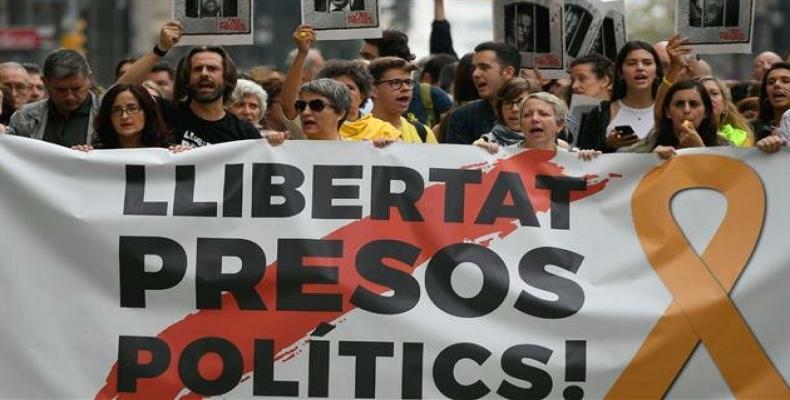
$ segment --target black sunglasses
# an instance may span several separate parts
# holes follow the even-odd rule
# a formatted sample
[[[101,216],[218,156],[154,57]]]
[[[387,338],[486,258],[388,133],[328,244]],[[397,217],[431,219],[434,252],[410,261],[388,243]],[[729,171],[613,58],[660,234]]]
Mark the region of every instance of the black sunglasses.
[[[300,113],[304,111],[308,107],[315,112],[319,112],[323,111],[325,107],[333,108],[332,105],[320,99],[315,99],[308,102],[303,100],[297,100],[294,105],[295,109]]]

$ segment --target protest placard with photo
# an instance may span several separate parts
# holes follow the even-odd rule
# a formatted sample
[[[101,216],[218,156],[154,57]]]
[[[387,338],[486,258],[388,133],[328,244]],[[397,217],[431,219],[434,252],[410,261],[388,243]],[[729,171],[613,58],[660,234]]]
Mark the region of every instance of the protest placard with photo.
[[[382,34],[380,23],[378,0],[302,0],[301,4],[302,10],[302,23],[312,25],[316,32],[318,40],[339,40],[373,38],[379,38]]]
[[[565,64],[563,13],[563,2],[559,0],[494,0],[494,37],[496,41],[508,43],[518,50],[521,54],[522,68],[526,69],[539,68],[544,77],[553,78],[559,78],[566,77]]]
[[[578,132],[582,122],[582,118],[584,114],[594,109],[600,105],[602,100],[600,98],[578,94],[572,94],[569,109],[570,113],[577,122],[571,131],[574,139],[573,146],[578,138]]]
[[[173,0],[173,19],[180,21],[184,28],[183,35],[178,45],[247,45],[253,43],[253,0]]]
[[[578,57],[587,54],[597,36],[595,27],[599,26],[602,16],[602,12],[600,2],[596,0],[565,0],[564,8],[565,14],[564,20],[565,26],[565,44],[566,54],[569,62]]]
[[[753,38],[754,20],[754,0],[676,0],[676,32],[688,37],[696,53],[705,54],[751,53],[751,46]]]
[[[601,54],[612,60],[616,59],[618,51],[625,44],[627,36],[625,17],[625,7],[624,0],[615,0],[613,1],[599,1],[600,10],[603,17],[600,21],[596,30],[596,35],[588,51]]]

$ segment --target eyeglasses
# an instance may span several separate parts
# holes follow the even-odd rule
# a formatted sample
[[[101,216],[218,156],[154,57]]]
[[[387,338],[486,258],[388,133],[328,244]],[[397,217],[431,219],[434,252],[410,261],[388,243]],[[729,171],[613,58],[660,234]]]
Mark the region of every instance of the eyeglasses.
[[[141,107],[138,105],[129,105],[126,107],[113,107],[111,110],[111,115],[116,117],[121,116],[125,112],[130,115],[136,115],[141,111]]]
[[[335,108],[334,106],[320,99],[315,99],[308,102],[303,100],[297,100],[294,105],[297,111],[301,113],[308,107],[315,112],[319,112],[323,111],[325,107]]]
[[[29,89],[29,85],[9,83],[7,82],[2,85],[2,87],[11,93],[15,92],[22,93],[22,94],[27,93]]]
[[[417,82],[412,79],[391,79],[389,80],[384,80],[373,82],[377,85],[384,83],[389,84],[390,88],[394,90],[400,90],[404,85],[409,89],[413,88]]]

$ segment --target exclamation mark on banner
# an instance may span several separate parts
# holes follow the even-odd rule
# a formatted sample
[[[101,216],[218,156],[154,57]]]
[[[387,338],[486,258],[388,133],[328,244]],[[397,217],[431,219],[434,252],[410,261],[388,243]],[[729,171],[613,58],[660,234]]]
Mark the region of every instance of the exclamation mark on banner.
[[[569,383],[572,382],[586,382],[586,341],[582,340],[568,340],[566,343],[566,349],[565,353],[566,357],[565,381]],[[583,388],[577,385],[572,385],[567,387],[563,391],[563,398],[566,400],[581,400],[584,396],[584,392]]]

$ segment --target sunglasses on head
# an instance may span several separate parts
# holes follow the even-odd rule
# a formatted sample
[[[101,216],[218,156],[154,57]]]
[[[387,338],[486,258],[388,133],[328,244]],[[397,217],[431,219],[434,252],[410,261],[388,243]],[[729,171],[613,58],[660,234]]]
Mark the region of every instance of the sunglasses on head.
[[[323,111],[325,107],[333,107],[332,105],[320,99],[315,99],[308,102],[303,100],[297,100],[294,105],[298,112],[302,112],[308,107],[315,112],[319,112]]]

